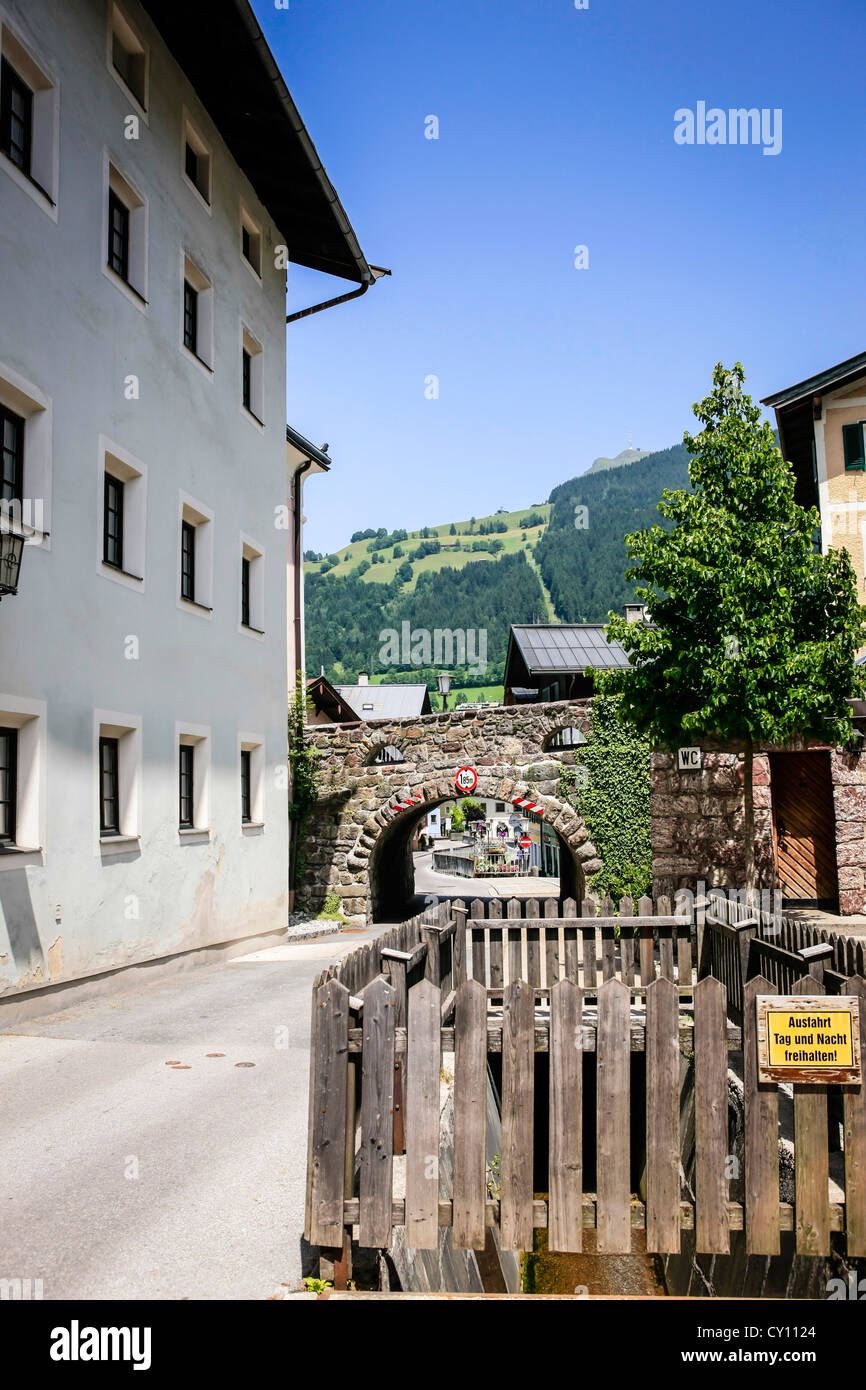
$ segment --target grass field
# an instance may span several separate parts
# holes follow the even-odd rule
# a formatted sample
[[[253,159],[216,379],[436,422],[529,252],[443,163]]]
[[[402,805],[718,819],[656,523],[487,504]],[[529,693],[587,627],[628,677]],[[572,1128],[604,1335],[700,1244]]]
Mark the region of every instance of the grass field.
[[[429,539],[438,539],[444,549],[438,553],[412,561],[412,579],[406,586],[406,592],[414,589],[418,573],[436,572],[447,566],[459,568],[474,561],[495,558],[490,552],[448,548],[458,543],[463,547],[475,540],[495,539],[503,543],[497,555],[523,550],[533,565],[532,549],[544,532],[552,508],[548,502],[510,512],[477,518],[474,525],[469,521],[447,522],[429,528]],[[378,552],[384,562],[371,565],[362,577],[365,582],[384,583],[392,581],[398,568],[408,558],[408,552],[425,539],[418,530],[408,533],[408,539],[397,543],[403,552],[402,556],[394,556],[394,545]],[[360,540],[332,553],[338,557],[338,564],[327,572],[342,578],[364,560],[372,560],[368,540]],[[493,520],[505,522],[507,531],[483,538],[478,532],[480,522]],[[522,524],[533,511],[545,517],[544,524],[528,528]],[[321,562],[309,562],[305,563],[305,572],[312,575],[321,571]],[[456,534],[450,534],[453,524]]]

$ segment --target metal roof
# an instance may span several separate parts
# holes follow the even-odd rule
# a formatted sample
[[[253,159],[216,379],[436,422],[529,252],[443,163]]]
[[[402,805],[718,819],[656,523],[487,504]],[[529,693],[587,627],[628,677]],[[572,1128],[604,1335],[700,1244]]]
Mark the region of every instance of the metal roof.
[[[379,684],[340,686],[335,687],[340,696],[349,703],[362,720],[392,719],[417,716],[421,714],[427,694],[427,685],[423,684]]]
[[[866,353],[862,353],[784,390],[762,399],[761,404],[770,407],[777,407],[789,404],[806,396],[825,393],[828,389],[842,387],[848,380],[852,381],[866,372]]]
[[[214,0],[205,7],[171,0],[141,0],[145,8],[192,85],[236,160],[287,242],[291,261],[345,279],[370,285],[377,277],[364,256],[352,227],[294,103],[248,0]]]
[[[604,624],[559,624],[555,625],[538,625],[512,626],[512,633],[528,670],[532,675],[550,672],[579,673],[589,668],[602,669],[626,669],[630,664],[629,657],[619,641],[609,642],[604,635]]]

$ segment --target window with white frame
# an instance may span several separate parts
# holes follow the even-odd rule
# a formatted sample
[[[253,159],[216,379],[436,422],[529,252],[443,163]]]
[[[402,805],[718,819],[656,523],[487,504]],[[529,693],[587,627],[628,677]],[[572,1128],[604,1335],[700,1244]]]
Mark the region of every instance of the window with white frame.
[[[259,636],[263,636],[264,604],[264,558],[261,548],[248,537],[242,534],[241,538],[240,572],[240,624],[242,629]]]
[[[242,828],[260,829],[264,822],[264,743],[261,737],[243,733],[240,737],[240,766],[239,770],[240,816]]]
[[[242,324],[241,397],[242,406],[259,424],[263,424],[264,410],[263,352],[261,343]]]
[[[0,693],[0,868],[10,866],[5,856],[40,850],[43,838],[43,802],[42,785],[44,773],[45,715],[45,702]]]
[[[179,496],[178,557],[178,604],[204,615],[212,612],[213,586],[213,510],[182,492]]]
[[[189,836],[207,836],[209,832],[210,758],[210,730],[203,726],[177,724],[176,729],[176,746],[177,824],[181,838]]]
[[[209,370],[213,371],[214,357],[214,294],[212,284],[190,257],[184,253],[182,267],[182,309],[181,340],[184,348]]]
[[[117,2],[109,5],[108,62],[109,68],[118,83],[133,100],[141,114],[145,114],[148,106],[149,51],[138,30],[125,10]]]
[[[141,304],[147,300],[147,204],[145,199],[124,176],[109,158],[106,165],[104,239],[105,251],[104,272],[116,282],[121,282]]]
[[[28,544],[47,546],[50,523],[52,472],[51,451],[51,401],[40,389],[0,362],[0,511],[5,525],[25,536]]]
[[[109,849],[139,838],[141,831],[141,717],[102,710],[96,710],[95,718],[98,836],[101,848]]]
[[[145,574],[147,469],[143,463],[102,435],[99,442],[99,461],[97,533],[99,546],[98,565],[103,575],[137,589],[142,587]]]
[[[184,108],[182,126],[182,145],[181,152],[183,177],[210,211],[211,202],[212,162],[213,161],[212,148],[205,140],[199,129]]]
[[[0,25],[0,164],[12,178],[55,218],[58,186],[59,116],[58,87],[45,62],[39,60],[5,22]]]
[[[257,279],[261,280],[262,270],[262,233],[260,224],[256,221],[242,202],[240,214],[241,250],[242,258],[247,266],[253,271]]]

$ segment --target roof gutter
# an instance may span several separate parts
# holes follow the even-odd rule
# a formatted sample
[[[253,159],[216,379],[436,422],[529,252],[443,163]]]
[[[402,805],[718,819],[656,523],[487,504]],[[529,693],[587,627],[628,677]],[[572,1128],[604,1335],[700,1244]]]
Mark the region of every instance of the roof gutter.
[[[372,283],[383,275],[391,275],[391,270],[371,267],[374,273],[374,279],[363,283],[355,290],[317,304],[299,311],[294,312],[286,317],[287,324],[319,312],[325,309],[339,305],[359,297],[366,293]]]

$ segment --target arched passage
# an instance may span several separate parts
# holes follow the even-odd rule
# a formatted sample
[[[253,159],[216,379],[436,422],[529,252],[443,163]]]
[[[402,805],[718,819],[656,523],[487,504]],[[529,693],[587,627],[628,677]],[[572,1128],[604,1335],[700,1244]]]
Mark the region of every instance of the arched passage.
[[[401,921],[417,909],[413,901],[416,893],[412,843],[419,823],[434,806],[456,798],[453,783],[449,782],[409,809],[397,813],[382,826],[370,851],[368,863],[368,920],[375,922]],[[559,896],[582,899],[584,895],[584,862],[596,855],[582,821],[572,815],[563,830],[553,825],[559,848],[560,876]],[[494,800],[506,800],[509,789],[492,780],[481,779],[473,795]],[[536,797],[536,802],[549,816],[561,812],[561,806],[545,797]],[[469,899],[475,896],[472,879],[467,879],[465,891],[458,895]],[[442,896],[458,896],[450,889],[443,889]]]

